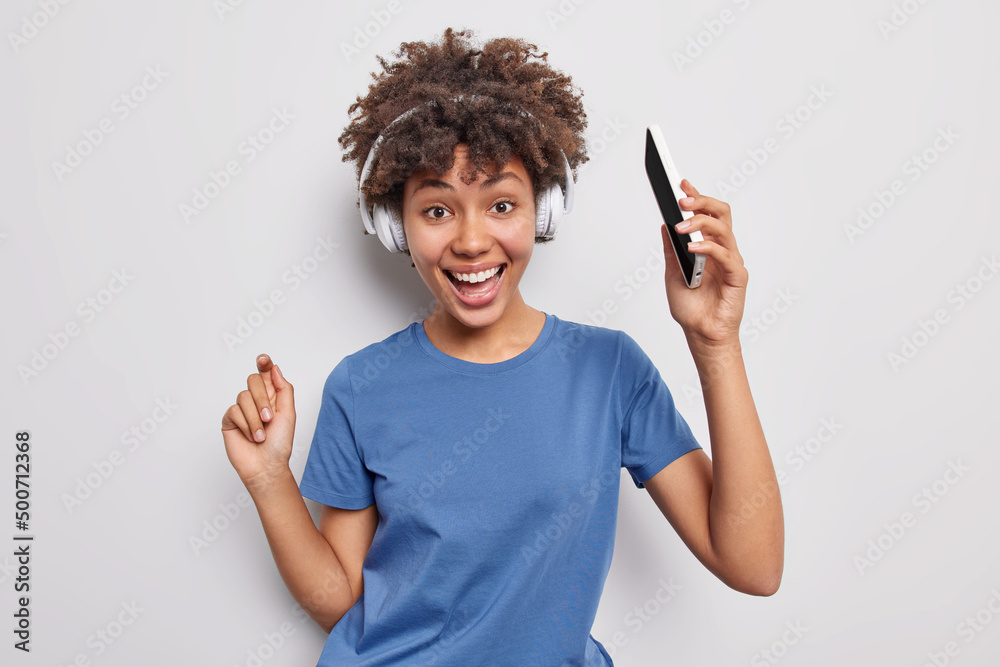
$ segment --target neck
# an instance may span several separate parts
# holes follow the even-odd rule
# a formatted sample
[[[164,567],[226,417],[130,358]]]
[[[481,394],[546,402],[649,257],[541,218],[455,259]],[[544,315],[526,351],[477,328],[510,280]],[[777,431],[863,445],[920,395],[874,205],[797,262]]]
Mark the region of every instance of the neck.
[[[498,321],[483,327],[470,327],[462,323],[437,302],[434,312],[423,322],[425,333],[434,346],[449,356],[477,363],[497,363],[514,357],[528,349],[537,338],[545,324],[545,314],[527,305],[518,290]]]

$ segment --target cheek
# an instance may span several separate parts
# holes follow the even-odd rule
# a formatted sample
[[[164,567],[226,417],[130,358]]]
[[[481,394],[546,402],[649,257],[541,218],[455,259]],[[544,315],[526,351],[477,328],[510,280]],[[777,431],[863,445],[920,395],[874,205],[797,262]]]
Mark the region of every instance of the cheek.
[[[441,251],[440,244],[432,233],[427,228],[421,229],[417,226],[408,225],[404,220],[403,228],[407,243],[408,248],[415,262],[419,264],[417,259],[422,258],[432,258]]]
[[[525,258],[530,257],[535,245],[535,224],[533,218],[528,225],[526,222],[515,234],[511,234],[506,240],[506,245],[509,255]]]
[[[531,257],[535,244],[533,231],[530,237],[519,239],[516,247],[511,249],[511,253],[516,253],[516,256],[526,262]]]

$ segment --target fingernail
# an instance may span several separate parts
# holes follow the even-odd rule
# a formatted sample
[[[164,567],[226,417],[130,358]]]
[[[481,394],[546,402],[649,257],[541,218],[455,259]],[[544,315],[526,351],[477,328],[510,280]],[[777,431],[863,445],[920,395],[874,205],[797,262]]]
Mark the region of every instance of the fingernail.
[[[270,409],[265,407],[261,411],[261,416],[264,421],[269,421],[271,418],[271,413]]]
[[[255,441],[258,442],[262,442],[265,438],[265,434],[263,430],[262,429],[258,429],[255,434]]]
[[[691,225],[689,221],[685,221],[678,223],[674,228],[679,231],[685,231],[690,228]]]
[[[694,198],[692,197],[684,197],[679,200],[679,203],[682,205],[688,206],[694,203]]]

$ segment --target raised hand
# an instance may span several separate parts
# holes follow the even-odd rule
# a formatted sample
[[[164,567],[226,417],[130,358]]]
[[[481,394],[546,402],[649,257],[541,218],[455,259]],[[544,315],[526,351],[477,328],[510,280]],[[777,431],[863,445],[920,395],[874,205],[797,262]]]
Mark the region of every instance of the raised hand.
[[[693,337],[700,343],[714,345],[738,342],[739,327],[743,312],[748,274],[738,250],[732,228],[731,208],[724,202],[702,195],[685,178],[680,185],[688,196],[678,202],[683,209],[694,211],[694,216],[677,227],[680,233],[701,230],[704,240],[696,247],[689,247],[692,252],[706,255],[707,259],[701,285],[694,289],[688,288],[673,252],[665,224],[661,228],[666,267],[665,282],[671,315],[681,325],[689,339]]]
[[[247,388],[238,394],[237,403],[229,407],[222,419],[222,432],[228,458],[243,482],[247,487],[264,485],[288,469],[294,434],[295,416],[293,388],[266,354],[257,357],[257,372],[247,378]]]

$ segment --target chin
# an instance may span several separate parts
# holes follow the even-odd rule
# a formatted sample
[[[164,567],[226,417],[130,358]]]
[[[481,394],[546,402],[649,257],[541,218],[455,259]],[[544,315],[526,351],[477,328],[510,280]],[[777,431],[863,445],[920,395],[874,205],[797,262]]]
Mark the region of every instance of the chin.
[[[498,299],[486,307],[474,309],[460,303],[456,304],[452,301],[440,301],[451,318],[465,326],[471,328],[486,328],[498,322],[506,311],[507,304],[505,299],[503,303]]]

